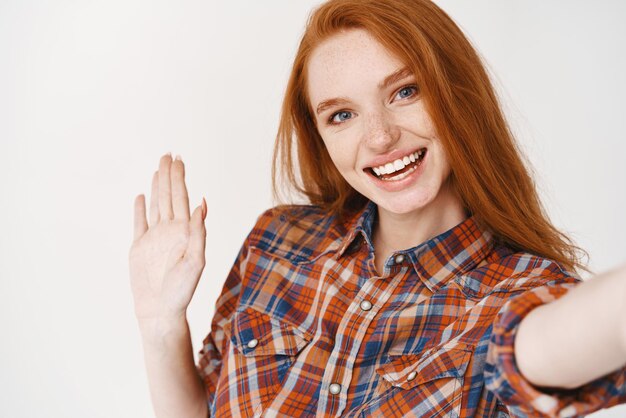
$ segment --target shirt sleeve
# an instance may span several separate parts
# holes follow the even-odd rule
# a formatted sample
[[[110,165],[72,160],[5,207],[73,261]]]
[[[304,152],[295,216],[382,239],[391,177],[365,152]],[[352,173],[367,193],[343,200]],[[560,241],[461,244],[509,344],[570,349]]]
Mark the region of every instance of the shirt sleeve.
[[[197,370],[205,385],[209,410],[213,404],[217,386],[222,366],[222,358],[226,348],[227,340],[225,336],[224,328],[229,322],[236,309],[239,299],[242,275],[245,270],[245,264],[247,257],[249,241],[248,237],[239,252],[234,264],[229,273],[216,303],[215,313],[211,323],[211,327],[210,331],[203,341],[203,345],[198,354],[198,362],[196,366]]]
[[[486,360],[485,377],[485,386],[505,404],[512,415],[518,417],[575,417],[584,416],[600,409],[607,408],[626,401],[626,366],[620,369],[574,389],[545,388],[534,386],[524,378],[517,366],[514,354],[514,340],[518,327],[525,315],[538,306],[558,299],[579,283],[580,279],[570,277],[563,279],[551,280],[523,292],[504,304],[495,318]]]

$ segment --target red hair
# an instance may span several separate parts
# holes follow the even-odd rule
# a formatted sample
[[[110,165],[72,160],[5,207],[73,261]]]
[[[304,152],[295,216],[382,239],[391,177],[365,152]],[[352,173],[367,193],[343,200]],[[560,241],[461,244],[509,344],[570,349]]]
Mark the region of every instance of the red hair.
[[[272,172],[274,193],[279,198],[279,184],[283,179],[293,189],[305,196],[310,202],[343,217],[362,208],[367,200],[347,183],[335,167],[317,130],[307,91],[307,64],[313,50],[322,42],[340,31],[358,28],[366,30],[388,50],[400,59],[415,75],[421,96],[448,157],[451,168],[450,183],[458,193],[467,211],[471,214],[500,241],[520,251],[525,251],[557,261],[570,271],[580,268],[588,271],[581,261],[580,253],[586,254],[550,222],[536,192],[535,185],[502,112],[490,80],[477,53],[459,28],[445,12],[429,0],[330,0],[320,6],[311,14],[293,64],[284,99],[275,146]]]

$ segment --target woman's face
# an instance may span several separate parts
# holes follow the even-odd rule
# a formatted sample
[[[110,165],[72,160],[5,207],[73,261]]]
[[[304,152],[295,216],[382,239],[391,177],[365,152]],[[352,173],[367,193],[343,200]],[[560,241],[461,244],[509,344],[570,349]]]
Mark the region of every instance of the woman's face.
[[[313,52],[308,65],[308,91],[318,130],[337,169],[352,187],[384,209],[397,214],[420,211],[427,208],[438,210],[450,203],[449,191],[443,185],[450,171],[447,159],[422,100],[413,74],[405,69],[404,64],[391,54],[366,31],[355,29],[337,34],[318,46]]]

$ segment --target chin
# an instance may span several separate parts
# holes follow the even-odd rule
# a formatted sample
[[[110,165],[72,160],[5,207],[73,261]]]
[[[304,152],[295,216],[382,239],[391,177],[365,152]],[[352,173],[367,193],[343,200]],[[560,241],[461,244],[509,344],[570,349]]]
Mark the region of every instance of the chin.
[[[391,198],[387,197],[371,199],[381,208],[382,208],[389,212],[400,215],[415,212],[427,208],[433,199],[431,194],[421,194],[408,193],[403,196],[396,196]]]

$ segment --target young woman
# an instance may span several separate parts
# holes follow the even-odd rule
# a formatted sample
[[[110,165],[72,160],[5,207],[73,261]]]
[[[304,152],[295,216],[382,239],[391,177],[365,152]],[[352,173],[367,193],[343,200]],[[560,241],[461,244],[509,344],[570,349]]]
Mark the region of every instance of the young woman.
[[[297,53],[286,92],[277,140],[274,170],[309,199],[310,205],[281,205],[262,214],[243,245],[218,300],[212,326],[195,366],[185,313],[204,266],[206,202],[190,213],[181,159],[163,156],[153,179],[148,227],[143,194],[135,200],[135,238],[130,253],[130,273],[154,407],[158,417],[227,416],[302,417],[503,416],[578,416],[626,401],[626,331],[624,309],[626,270],[615,270],[580,284],[578,249],[548,221],[478,56],[452,19],[428,0],[332,0],[321,5],[311,17]]]

